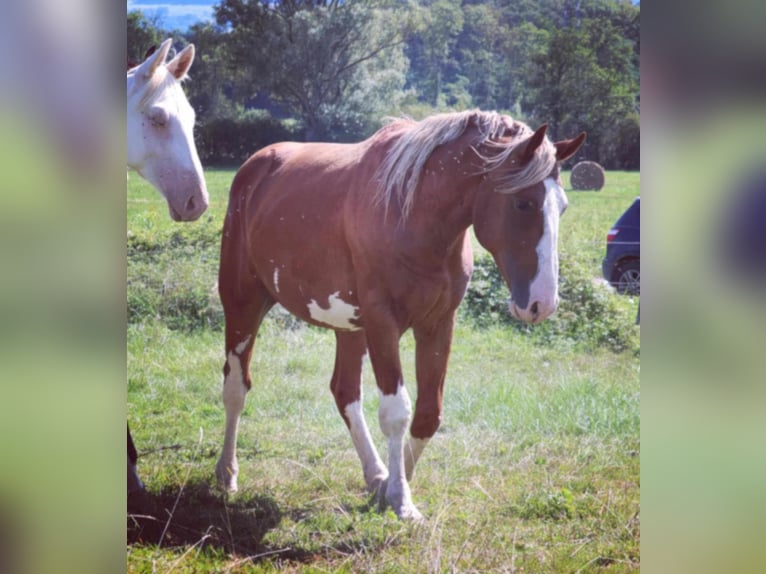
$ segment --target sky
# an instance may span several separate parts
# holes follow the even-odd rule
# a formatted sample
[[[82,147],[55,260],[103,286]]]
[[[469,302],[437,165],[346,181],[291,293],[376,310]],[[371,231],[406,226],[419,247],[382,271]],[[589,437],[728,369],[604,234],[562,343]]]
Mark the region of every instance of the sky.
[[[158,25],[166,29],[175,29],[184,30],[194,23],[201,21],[213,21],[213,5],[218,0],[127,0],[127,11],[140,10],[149,18],[159,16]]]

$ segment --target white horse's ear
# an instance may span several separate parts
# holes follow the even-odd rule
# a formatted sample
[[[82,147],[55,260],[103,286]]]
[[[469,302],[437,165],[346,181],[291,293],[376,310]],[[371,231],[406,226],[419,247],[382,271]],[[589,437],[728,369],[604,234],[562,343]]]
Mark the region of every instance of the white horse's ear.
[[[140,65],[138,72],[143,79],[147,80],[151,78],[160,65],[164,63],[172,44],[172,39],[166,39],[155,52]]]
[[[176,56],[166,65],[170,73],[178,80],[182,80],[186,77],[187,73],[193,62],[195,54],[195,49],[193,44],[189,44]]]

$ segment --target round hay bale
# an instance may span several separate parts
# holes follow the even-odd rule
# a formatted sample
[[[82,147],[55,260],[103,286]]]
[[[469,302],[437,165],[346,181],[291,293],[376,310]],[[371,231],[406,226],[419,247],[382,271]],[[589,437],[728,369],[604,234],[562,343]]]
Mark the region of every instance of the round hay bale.
[[[577,190],[591,190],[598,191],[603,188],[605,181],[604,169],[598,163],[591,161],[583,161],[576,164],[571,171],[570,182],[572,189]]]

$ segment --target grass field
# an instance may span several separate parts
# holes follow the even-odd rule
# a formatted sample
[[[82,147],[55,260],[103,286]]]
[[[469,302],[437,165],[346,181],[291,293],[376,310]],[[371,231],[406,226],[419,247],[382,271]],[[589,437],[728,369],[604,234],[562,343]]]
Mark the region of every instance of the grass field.
[[[496,321],[479,328],[468,314],[461,314],[446,382],[444,423],[420,460],[412,484],[413,500],[426,518],[421,524],[400,523],[390,510],[381,511],[365,491],[360,465],[328,387],[334,361],[334,338],[331,332],[303,325],[273,310],[260,331],[252,367],[254,385],[243,414],[239,437],[240,493],[224,497],[214,488],[214,468],[223,437],[224,409],[221,401],[223,341],[220,307],[214,292],[220,232],[233,170],[207,170],[211,209],[196,224],[173,224],[161,196],[133,173],[128,183],[128,416],[139,453],[139,469],[160,520],[128,516],[128,572],[263,572],[282,570],[308,572],[625,572],[639,569],[640,523],[639,347],[638,327],[632,325],[638,301],[605,292],[602,296],[630,342],[621,353],[595,343],[554,334],[545,340]],[[570,206],[561,224],[560,252],[595,278],[599,277],[606,230],[639,192],[639,174],[609,172],[605,189],[598,193],[569,192]],[[377,397],[369,364],[364,375],[365,411],[373,436],[385,460],[385,443],[377,425]],[[414,343],[409,333],[402,339],[402,355],[408,387],[414,399]]]

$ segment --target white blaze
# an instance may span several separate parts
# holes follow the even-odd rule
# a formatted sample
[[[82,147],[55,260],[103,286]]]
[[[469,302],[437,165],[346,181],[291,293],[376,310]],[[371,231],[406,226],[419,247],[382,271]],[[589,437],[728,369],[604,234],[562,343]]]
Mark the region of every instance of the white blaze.
[[[360,327],[350,322],[358,318],[359,308],[344,301],[339,297],[340,292],[337,291],[328,297],[329,308],[324,309],[313,299],[308,305],[308,309],[311,317],[315,320],[335,328],[346,330],[360,330]]]
[[[279,269],[275,267],[274,271],[273,278],[274,287],[276,292],[279,293]]]
[[[566,197],[563,190],[553,178],[547,178],[544,182],[546,190],[544,209],[544,231],[536,249],[538,260],[538,270],[530,286],[530,302],[538,302],[541,307],[539,311],[541,315],[546,316],[555,310],[557,303],[558,273],[558,256],[557,252],[558,232],[560,214],[567,203]]]

